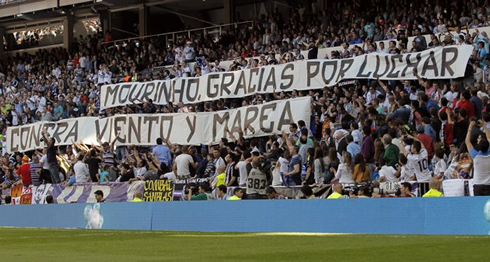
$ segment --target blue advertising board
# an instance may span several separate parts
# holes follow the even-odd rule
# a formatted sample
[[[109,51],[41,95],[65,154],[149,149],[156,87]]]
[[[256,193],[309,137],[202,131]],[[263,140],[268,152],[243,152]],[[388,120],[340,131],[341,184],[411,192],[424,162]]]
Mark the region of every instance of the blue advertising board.
[[[0,226],[29,227],[115,229],[193,231],[218,232],[303,232],[401,234],[446,234],[469,235],[488,235],[490,231],[490,197],[455,197],[449,198],[354,199],[326,200],[259,200],[237,201],[197,201],[121,203],[34,205],[0,206]]]

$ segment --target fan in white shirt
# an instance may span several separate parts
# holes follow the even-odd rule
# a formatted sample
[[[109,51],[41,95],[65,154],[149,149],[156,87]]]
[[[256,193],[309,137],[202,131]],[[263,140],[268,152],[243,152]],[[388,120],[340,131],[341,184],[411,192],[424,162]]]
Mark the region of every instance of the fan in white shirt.
[[[416,178],[418,182],[429,182],[432,176],[430,171],[428,168],[428,154],[422,143],[417,139],[411,136],[406,136],[409,138],[414,139],[410,149],[410,153],[406,150],[404,142],[402,141],[400,149],[403,154],[407,157],[409,163],[413,166],[415,173]]]
[[[383,164],[383,165],[379,171],[379,181],[382,182],[394,182],[399,181],[398,177],[397,176],[397,170],[391,166],[387,165],[387,163],[382,159],[380,160],[380,165]]]

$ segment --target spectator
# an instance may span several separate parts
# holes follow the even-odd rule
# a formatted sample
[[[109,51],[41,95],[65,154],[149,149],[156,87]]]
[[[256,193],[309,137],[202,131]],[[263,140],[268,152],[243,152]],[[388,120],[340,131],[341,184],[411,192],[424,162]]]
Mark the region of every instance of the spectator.
[[[266,188],[268,181],[266,174],[261,170],[261,165],[259,159],[254,159],[252,162],[252,168],[248,176],[246,188],[247,199],[266,199]]]
[[[217,197],[218,195],[217,199],[220,200],[228,200],[227,191],[227,187],[225,185],[221,185],[217,187]]]
[[[156,155],[160,163],[165,163],[169,168],[171,165],[172,159],[171,157],[170,150],[167,145],[163,145],[163,139],[161,138],[157,138],[156,142],[157,144],[157,146],[153,148],[153,154]]]
[[[97,203],[100,203],[105,202],[104,195],[103,191],[102,190],[98,190],[94,192],[94,195]]]
[[[28,157],[24,155],[22,158],[22,164],[17,170],[17,175],[19,175],[21,179],[23,186],[28,186],[32,184],[32,181],[29,161],[29,157]]]
[[[470,124],[467,134],[465,142],[467,147],[470,152],[470,156],[474,162],[474,187],[474,195],[477,196],[486,195],[490,195],[490,168],[488,158],[490,155],[489,144],[490,132],[485,124],[481,121],[478,122],[481,127],[482,125],[485,132],[486,138],[480,140],[477,146],[476,150],[471,142],[471,129],[477,124],[473,120]]]
[[[76,182],[77,183],[81,183],[88,182],[90,178],[90,174],[89,170],[88,165],[84,162],[86,154],[85,155],[81,154],[77,156],[78,161],[77,162],[74,166],[74,171]]]
[[[282,195],[278,193],[277,192],[273,187],[268,187],[266,190],[266,194],[268,199],[284,199],[286,198]]]

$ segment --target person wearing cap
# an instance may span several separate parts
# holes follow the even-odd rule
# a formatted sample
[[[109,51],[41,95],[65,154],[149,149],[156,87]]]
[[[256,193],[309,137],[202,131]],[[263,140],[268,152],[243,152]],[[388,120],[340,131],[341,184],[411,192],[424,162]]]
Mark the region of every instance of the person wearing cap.
[[[22,158],[22,164],[18,169],[16,173],[18,175],[21,177],[22,184],[25,186],[28,186],[32,184],[31,174],[29,161],[29,157],[25,155]]]
[[[95,198],[97,203],[100,203],[105,202],[104,195],[104,194],[102,190],[98,190],[94,192]]]

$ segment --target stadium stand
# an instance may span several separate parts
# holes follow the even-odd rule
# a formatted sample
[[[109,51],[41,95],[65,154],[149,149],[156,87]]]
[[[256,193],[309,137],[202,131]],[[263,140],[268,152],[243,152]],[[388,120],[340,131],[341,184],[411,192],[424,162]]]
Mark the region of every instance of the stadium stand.
[[[223,32],[218,41],[209,36],[192,37],[176,41],[157,36],[111,42],[107,35],[97,34],[74,39],[71,51],[61,48],[39,50],[36,54],[21,53],[2,62],[0,70],[0,97],[2,141],[0,180],[3,193],[8,194],[11,188],[18,185],[38,187],[54,184],[65,187],[112,182],[132,184],[161,180],[172,181],[182,199],[309,198],[336,196],[340,198],[438,196],[443,194],[490,195],[490,177],[488,165],[490,131],[490,106],[488,94],[490,83],[488,26],[490,22],[490,6],[480,1],[441,1],[437,4],[425,2],[381,1],[374,5],[363,0],[320,11],[298,5],[289,17],[274,10],[255,19],[250,26]],[[364,79],[342,79],[336,84],[313,90],[298,88],[287,92],[269,91],[241,97],[187,104],[176,101],[159,104],[148,98],[119,105],[108,105],[102,95],[107,85],[117,84],[136,87],[133,82],[164,80],[182,81],[229,72],[275,68],[317,59],[321,61],[352,61],[365,55],[389,54],[397,57],[418,52],[440,50],[447,47],[471,48],[471,57],[466,65],[460,65],[465,75],[457,78],[444,77],[425,79],[422,72],[413,71],[416,80],[368,77]],[[226,133],[219,143],[177,143],[162,136],[151,145],[121,145],[119,134],[109,140],[94,139],[92,145],[78,140],[59,145],[60,137],[50,137],[56,132],[48,125],[35,125],[41,123],[93,118],[108,119],[112,117],[142,114],[185,114],[219,112],[224,110],[254,107],[301,97],[311,97],[311,115],[289,124],[289,132],[276,132],[264,128],[256,135],[240,128]],[[12,151],[14,129],[20,135],[24,127],[36,126],[38,143],[35,149]],[[100,128],[88,127],[94,136],[99,136]],[[128,124],[118,131],[125,133],[133,127]]]

